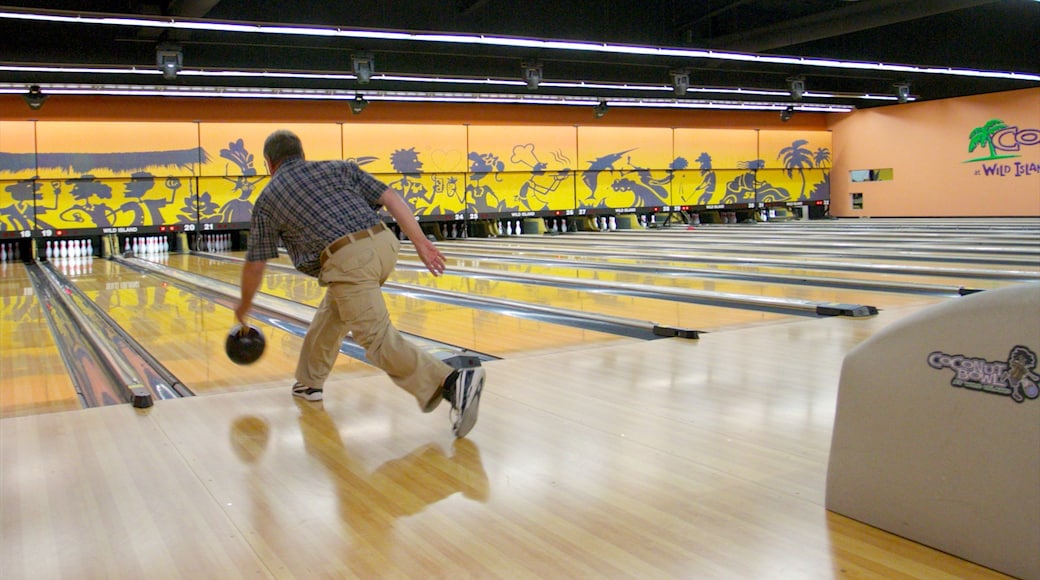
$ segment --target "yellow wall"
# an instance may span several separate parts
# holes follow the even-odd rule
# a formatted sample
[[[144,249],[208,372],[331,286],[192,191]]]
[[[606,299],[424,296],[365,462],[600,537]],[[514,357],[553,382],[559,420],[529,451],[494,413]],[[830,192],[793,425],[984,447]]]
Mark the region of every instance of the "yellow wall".
[[[54,97],[41,110],[29,110],[18,95],[0,95],[0,150],[12,154],[68,150],[69,142],[81,144],[80,151],[90,151],[99,131],[111,122],[126,123],[136,136],[144,124],[168,150],[200,144],[211,156],[194,165],[175,166],[154,177],[173,191],[181,174],[198,176],[199,188],[232,201],[248,190],[260,191],[266,171],[261,159],[244,160],[216,154],[242,136],[248,137],[247,150],[254,153],[269,129],[286,126],[310,135],[304,143],[327,144],[328,151],[307,150],[310,158],[352,157],[382,150],[372,134],[392,125],[444,125],[445,141],[471,141],[429,151],[426,170],[457,171],[443,174],[446,186],[472,166],[463,156],[467,149],[501,161],[500,172],[481,181],[471,172],[469,187],[478,189],[486,183],[528,183],[527,207],[551,209],[600,205],[611,193],[588,174],[598,133],[646,135],[648,147],[631,160],[631,169],[652,168],[652,179],[661,181],[668,156],[662,153],[667,134],[673,151],[689,163],[670,178],[671,204],[718,203],[735,198],[726,187],[747,176],[742,167],[754,151],[782,151],[802,141],[797,153],[813,160],[790,175],[780,163],[785,153],[765,155],[759,176],[788,190],[797,200],[830,172],[831,214],[839,217],[1040,215],[1040,144],[1035,144],[1040,125],[1040,88],[987,95],[867,109],[843,115],[801,114],[782,124],[776,113],[615,109],[599,120],[585,107],[373,103],[360,115],[352,115],[344,102],[261,102],[174,98]],[[999,151],[996,159],[982,142],[971,152],[972,134],[991,121],[1018,128],[1019,151]],[[46,204],[72,186],[61,180],[76,173],[71,169],[38,184]],[[892,180],[852,183],[848,173],[855,169],[891,170]],[[79,135],[35,134],[37,127],[57,127],[48,121],[78,122]],[[117,193],[130,188],[130,171],[99,176]],[[704,154],[714,165],[714,192],[708,192],[704,161],[696,161]],[[534,180],[524,174],[533,159],[545,164],[545,173]],[[9,172],[3,176],[6,187],[33,175]],[[179,199],[160,209],[169,220],[181,208]],[[1005,148],[1015,142],[1015,133],[1009,129],[999,133]],[[862,193],[864,209],[852,210],[851,193]],[[568,141],[573,134],[590,136],[583,146]],[[830,139],[830,152],[822,152],[816,138]],[[244,124],[250,124],[255,134],[241,135]],[[20,190],[2,195],[33,196]],[[46,217],[56,219],[59,210],[51,210]],[[485,197],[490,207],[501,201]],[[146,136],[142,148],[152,143]],[[432,191],[438,183],[425,184]]]
[[[1040,216],[1040,88],[876,108],[830,117],[834,163],[831,175],[831,215],[839,217],[1016,216]],[[1018,127],[1018,151],[997,151],[992,159],[988,147],[982,143],[969,152],[973,133],[992,120],[996,120],[1008,127]],[[859,169],[892,169],[892,180],[852,183],[848,172]],[[1007,129],[998,136],[1007,150],[1015,143],[1015,131]],[[862,193],[863,209],[854,211],[851,204],[851,193]]]
[[[99,229],[107,233],[167,225],[240,227],[249,221],[253,203],[268,180],[262,157],[263,140],[276,128],[291,129],[302,138],[308,159],[352,159],[401,194],[417,216],[435,219],[463,215],[491,217],[646,209],[686,205],[752,207],[758,202],[797,202],[826,199],[831,135],[812,122],[754,129],[739,127],[706,129],[656,125],[681,121],[708,125],[736,120],[728,114],[694,116],[685,111],[642,116],[623,111],[611,125],[591,117],[586,123],[540,124],[536,114],[528,124],[511,124],[485,113],[486,124],[426,120],[402,108],[396,113],[413,119],[409,122],[378,122],[366,115],[366,122],[288,118],[280,120],[185,121],[163,109],[163,120],[122,119],[84,120],[70,111],[37,120],[0,120],[0,232],[27,234],[33,228],[48,238],[54,231]],[[527,108],[488,107],[495,112],[534,113]],[[557,107],[544,109],[550,118],[561,119]],[[744,122],[762,121],[759,115],[748,115]],[[819,164],[813,151],[826,153]]]

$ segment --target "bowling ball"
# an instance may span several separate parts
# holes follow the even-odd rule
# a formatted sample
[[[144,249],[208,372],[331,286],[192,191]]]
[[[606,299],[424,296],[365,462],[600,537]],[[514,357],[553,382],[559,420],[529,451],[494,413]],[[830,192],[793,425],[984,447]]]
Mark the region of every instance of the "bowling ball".
[[[265,337],[259,329],[250,325],[243,326],[239,324],[232,328],[226,339],[225,348],[228,358],[237,364],[242,365],[252,364],[262,356],[266,343]]]

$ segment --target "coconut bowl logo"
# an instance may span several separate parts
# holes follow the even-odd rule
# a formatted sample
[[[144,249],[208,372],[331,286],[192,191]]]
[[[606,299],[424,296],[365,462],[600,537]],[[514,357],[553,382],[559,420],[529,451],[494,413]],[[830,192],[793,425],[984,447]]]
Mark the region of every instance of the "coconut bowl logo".
[[[968,152],[972,153],[980,149],[987,155],[966,160],[963,163],[982,163],[982,169],[975,172],[980,175],[1019,176],[1040,174],[1040,162],[1001,162],[1001,160],[1022,157],[1022,148],[1040,145],[1040,129],[1010,126],[1000,119],[991,119],[982,126],[974,128],[969,135]]]
[[[1017,345],[1011,349],[1006,361],[992,361],[979,357],[945,353],[940,351],[931,352],[927,358],[928,365],[934,369],[951,369],[955,375],[950,382],[950,386],[1007,396],[1017,403],[1021,403],[1028,399],[1037,399],[1040,394],[1040,374],[1036,373],[1038,359],[1036,353],[1023,345]]]

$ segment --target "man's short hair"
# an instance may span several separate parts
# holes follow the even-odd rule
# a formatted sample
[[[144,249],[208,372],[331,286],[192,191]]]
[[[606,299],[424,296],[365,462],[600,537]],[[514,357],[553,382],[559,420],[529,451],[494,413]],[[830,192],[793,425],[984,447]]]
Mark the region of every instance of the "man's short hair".
[[[266,159],[274,166],[291,157],[303,157],[304,155],[302,144],[298,136],[292,132],[287,130],[277,130],[269,135],[265,141],[263,153]]]

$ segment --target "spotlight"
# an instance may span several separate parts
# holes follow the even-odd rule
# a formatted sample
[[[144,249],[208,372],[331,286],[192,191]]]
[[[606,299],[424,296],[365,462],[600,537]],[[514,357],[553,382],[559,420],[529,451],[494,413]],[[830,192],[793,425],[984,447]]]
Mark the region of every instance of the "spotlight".
[[[354,99],[350,103],[350,107],[353,114],[359,114],[368,106],[368,102],[361,94],[357,94]]]
[[[351,55],[352,69],[359,83],[364,84],[368,83],[374,71],[374,56],[368,52],[361,52]]]
[[[594,108],[594,114],[595,118],[601,118],[607,114],[608,108],[606,101],[600,101]]]
[[[796,77],[789,77],[787,80],[788,86],[791,96],[795,100],[801,100],[802,97],[805,91],[805,82],[804,77],[798,76]]]
[[[536,90],[543,78],[543,67],[542,63],[537,61],[529,62],[521,62],[521,64],[523,71],[523,77],[529,90]]]
[[[170,44],[160,44],[157,48],[156,55],[157,65],[166,80],[174,80],[181,69],[183,64],[183,54],[179,46]]]
[[[41,108],[48,96],[43,93],[38,85],[31,85],[28,92],[29,93],[22,95],[30,109],[37,110]]]
[[[894,85],[897,91],[897,97],[899,103],[904,103],[908,102],[910,94],[910,82],[901,82]]]
[[[792,118],[794,114],[794,110],[793,106],[789,106],[782,110],[780,114],[780,118],[782,122],[787,122]]]
[[[685,96],[686,93],[689,86],[689,72],[685,69],[680,70],[675,70],[670,72],[672,83],[676,96]]]

